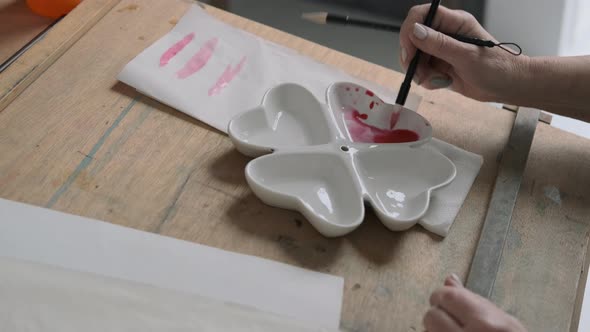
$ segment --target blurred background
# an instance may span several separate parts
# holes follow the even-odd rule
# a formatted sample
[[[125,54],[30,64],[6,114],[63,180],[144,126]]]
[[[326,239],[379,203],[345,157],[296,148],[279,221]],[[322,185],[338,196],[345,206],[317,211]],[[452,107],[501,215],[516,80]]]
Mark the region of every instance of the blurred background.
[[[209,0],[204,2],[304,38],[389,68],[400,70],[398,62],[399,47],[397,34],[352,27],[320,26],[304,22],[300,19],[301,12],[326,11],[386,22],[402,22],[411,6],[431,2],[422,0],[235,0]],[[498,39],[504,41],[514,41],[520,44],[528,55],[567,55],[590,54],[590,4],[589,0],[443,0],[442,4],[450,8],[460,8],[471,13]]]
[[[398,37],[397,33],[371,30],[354,27],[330,26],[320,26],[302,21],[300,15],[304,12],[324,11],[348,15],[366,19],[392,23],[401,23],[412,6],[422,3],[429,3],[429,1],[404,0],[259,0],[212,0],[204,2],[315,42],[383,66],[401,71],[398,61],[399,52]],[[448,0],[442,2],[445,6],[453,8],[462,8],[471,12],[479,19],[483,19],[483,5],[486,0]]]

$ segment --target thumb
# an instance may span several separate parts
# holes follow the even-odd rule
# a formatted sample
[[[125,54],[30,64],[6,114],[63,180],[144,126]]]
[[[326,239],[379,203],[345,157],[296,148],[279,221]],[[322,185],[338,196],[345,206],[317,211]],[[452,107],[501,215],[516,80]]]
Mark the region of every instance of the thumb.
[[[468,53],[470,45],[465,44],[437,31],[418,23],[414,23],[413,33],[410,38],[416,47],[426,53],[452,64],[463,57]]]

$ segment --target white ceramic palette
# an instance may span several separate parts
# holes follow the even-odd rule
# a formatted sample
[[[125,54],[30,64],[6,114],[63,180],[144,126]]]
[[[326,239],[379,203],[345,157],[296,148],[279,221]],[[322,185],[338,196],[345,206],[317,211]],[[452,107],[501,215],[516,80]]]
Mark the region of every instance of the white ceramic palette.
[[[293,84],[282,84],[268,91],[263,99],[262,105],[239,115],[230,122],[228,132],[236,148],[245,155],[257,157],[246,166],[246,178],[253,192],[264,202],[273,206],[296,210],[303,214],[318,231],[326,236],[340,236],[350,232],[360,225],[364,218],[365,202],[369,203],[385,226],[392,230],[404,230],[413,226],[427,211],[432,191],[451,182],[456,174],[455,166],[447,157],[433,150],[419,147],[431,139],[432,129],[427,120],[411,110],[384,102],[371,91],[352,83],[335,83],[327,89],[327,105],[321,104],[306,88]]]

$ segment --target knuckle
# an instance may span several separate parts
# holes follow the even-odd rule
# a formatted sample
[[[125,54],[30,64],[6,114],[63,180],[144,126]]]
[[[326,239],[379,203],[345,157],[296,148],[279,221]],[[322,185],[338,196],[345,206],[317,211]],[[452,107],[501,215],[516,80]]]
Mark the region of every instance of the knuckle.
[[[413,6],[413,8],[412,6],[408,12],[408,16],[412,16],[416,15],[419,10],[419,6]]]
[[[512,332],[513,330],[511,326],[510,325],[492,318],[484,318],[482,322],[481,321],[482,328],[483,330],[497,332]]]
[[[440,290],[436,290],[430,295],[429,302],[433,306],[438,304],[440,296]]]
[[[452,303],[456,302],[460,299],[461,295],[459,291],[458,290],[453,288],[447,287],[446,289],[445,287],[441,293],[440,299],[441,303]]]
[[[429,328],[432,324],[434,316],[434,311],[432,308],[428,310],[428,312],[424,315],[423,320],[423,325],[427,328]]]
[[[463,17],[465,21],[476,21],[476,19],[473,14],[470,13],[466,11],[462,10],[461,9],[461,14]]]
[[[436,36],[436,43],[437,51],[440,52],[444,51],[449,43],[448,38],[447,36],[441,33],[437,33]]]
[[[415,5],[410,8],[409,13],[410,14],[417,14],[421,15],[429,9],[430,5],[431,4],[423,4],[419,5]]]
[[[475,16],[469,12],[461,9],[457,9],[456,12],[460,17],[467,21],[475,20]]]
[[[424,20],[425,16],[431,6],[428,4],[423,4],[421,5],[416,5],[410,8],[410,9],[407,16],[413,18],[414,21],[420,21],[420,22]]]

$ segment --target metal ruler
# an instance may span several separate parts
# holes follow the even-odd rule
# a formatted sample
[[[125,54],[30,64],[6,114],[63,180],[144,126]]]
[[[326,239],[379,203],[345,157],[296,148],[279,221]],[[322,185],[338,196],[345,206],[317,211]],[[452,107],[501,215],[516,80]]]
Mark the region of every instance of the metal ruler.
[[[467,288],[484,297],[491,298],[508,232],[510,228],[513,213],[529,153],[540,114],[538,110],[527,109],[523,108],[518,111],[508,143],[504,149],[494,189],[478,244],[466,283]]]

